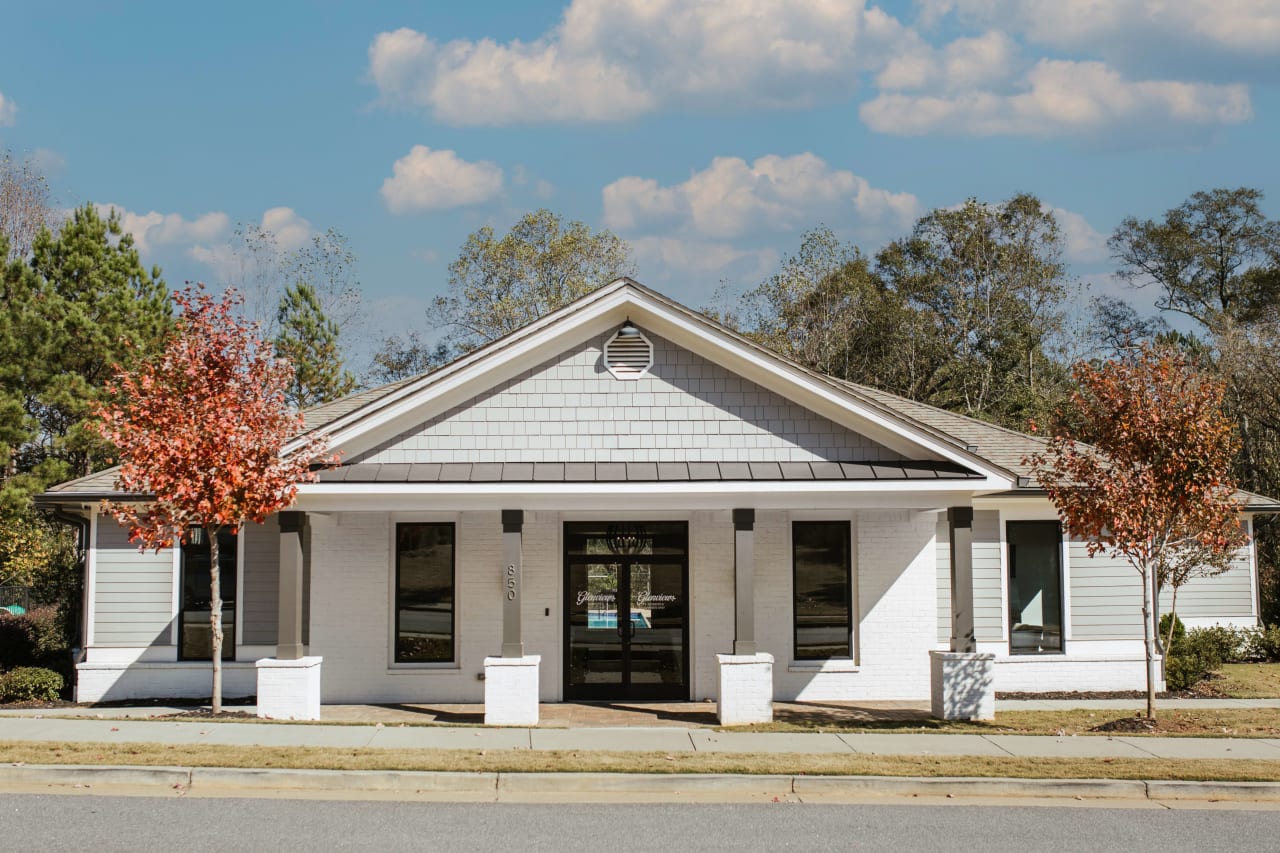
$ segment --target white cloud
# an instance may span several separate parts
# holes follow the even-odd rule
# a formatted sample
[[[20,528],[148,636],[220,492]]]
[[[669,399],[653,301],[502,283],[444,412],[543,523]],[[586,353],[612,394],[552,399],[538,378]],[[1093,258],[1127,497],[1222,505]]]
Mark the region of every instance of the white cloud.
[[[762,277],[777,264],[778,254],[772,249],[741,249],[727,243],[674,237],[642,237],[630,241],[642,278],[647,278],[650,274],[659,279],[669,279],[678,274],[694,275],[704,279],[710,274],[720,274],[731,268],[737,268],[745,278],[754,279]]]
[[[269,209],[264,212],[260,225],[263,230],[272,234],[275,238],[278,248],[282,251],[291,251],[300,248],[307,243],[313,233],[312,224],[297,214],[292,208],[282,206]]]
[[[17,107],[11,98],[8,98],[0,91],[0,126],[13,125],[15,122]]]
[[[1018,54],[1018,47],[1006,34],[994,30],[977,37],[958,39],[938,50],[920,41],[890,60],[876,78],[876,83],[880,89],[901,90],[933,89],[952,91],[1003,82],[1013,74]]]
[[[857,74],[882,66],[910,37],[899,21],[860,0],[573,0],[557,26],[534,42],[455,41],[440,44],[424,33],[405,28],[377,35],[369,50],[370,76],[385,103],[429,109],[440,120],[454,124],[499,124],[558,121],[617,121],[645,114],[664,106],[683,108],[801,107],[847,96],[857,87]]]
[[[749,164],[737,157],[720,157],[682,183],[665,187],[650,178],[624,177],[603,188],[605,225],[623,232],[694,232],[703,236],[721,239],[751,234],[792,231],[826,221],[851,219],[869,229],[905,227],[916,217],[919,201],[910,193],[895,193],[873,187],[865,179],[845,170],[834,169],[814,154],[807,153],[789,157],[766,155]]]
[[[305,246],[315,232],[311,223],[290,207],[280,206],[265,210],[258,225],[275,240],[275,258]],[[187,247],[187,255],[204,264],[214,271],[216,280],[226,282],[242,282],[246,275],[246,265],[253,263],[228,242],[210,243],[206,240]]]
[[[1095,230],[1083,215],[1058,207],[1048,207],[1058,223],[1065,247],[1066,258],[1070,261],[1078,263],[1097,263],[1105,260],[1110,256],[1107,244],[1107,235]]]
[[[1186,49],[1196,52],[1214,51],[1258,58],[1280,58],[1280,5],[1272,0],[1050,0],[920,0],[922,20],[928,24],[953,11],[965,20],[997,25],[1025,36],[1030,41],[1059,49],[1095,51],[1117,63],[1129,55],[1155,47],[1165,52],[1168,67],[1185,67],[1188,60]],[[1176,44],[1181,50],[1166,50]]]
[[[423,145],[415,145],[409,153],[394,164],[393,175],[384,181],[380,192],[388,209],[395,214],[443,210],[482,203],[498,195],[503,187],[503,170],[493,163],[485,161],[471,162],[460,159],[453,150],[433,150]]]
[[[216,239],[228,232],[230,224],[228,216],[221,212],[210,212],[189,220],[177,213],[164,214],[154,211],[143,214],[132,212],[118,205],[100,203],[97,207],[100,215],[107,216],[112,210],[119,214],[123,231],[133,235],[136,248],[143,254],[149,254],[160,246],[201,242]]]
[[[882,94],[861,106],[859,115],[873,130],[902,135],[916,135],[938,132],[983,136],[999,134],[1040,137],[1063,135],[1100,135],[1115,129],[1139,130],[1156,141],[1165,131],[1204,129],[1248,120],[1253,114],[1248,91],[1244,85],[1221,85],[1163,80],[1129,80],[1103,63],[1040,59],[1023,78],[1016,92],[982,89],[914,95],[895,93]]]

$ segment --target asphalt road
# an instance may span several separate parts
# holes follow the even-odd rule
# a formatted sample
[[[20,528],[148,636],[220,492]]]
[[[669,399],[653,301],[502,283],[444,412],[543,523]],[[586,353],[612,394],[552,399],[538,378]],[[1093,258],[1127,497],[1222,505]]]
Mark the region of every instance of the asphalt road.
[[[1280,811],[1051,808],[1026,806],[757,804],[740,805],[486,804],[44,795],[0,795],[0,849],[52,851],[274,851],[375,850],[664,851],[755,850],[934,850],[987,851],[1069,850],[1073,851],[1276,850],[1280,840]]]

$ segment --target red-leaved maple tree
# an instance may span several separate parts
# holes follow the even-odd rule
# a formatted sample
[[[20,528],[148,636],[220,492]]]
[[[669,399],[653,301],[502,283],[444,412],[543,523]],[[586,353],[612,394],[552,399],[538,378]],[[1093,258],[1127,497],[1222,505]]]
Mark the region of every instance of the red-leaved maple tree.
[[[1067,532],[1084,540],[1088,554],[1106,553],[1124,557],[1141,577],[1147,673],[1147,716],[1154,719],[1156,682],[1154,606],[1158,589],[1167,584],[1176,587],[1191,577],[1219,573],[1228,569],[1233,551],[1244,544],[1230,471],[1237,444],[1232,424],[1222,411],[1224,383],[1199,371],[1174,347],[1143,345],[1125,357],[1098,365],[1079,363],[1072,369],[1079,389],[1070,397],[1070,413],[1055,427],[1044,452],[1024,460],[1056,506]]]
[[[117,368],[108,403],[98,409],[98,432],[118,448],[119,473],[115,485],[121,491],[152,496],[147,502],[108,502],[103,507],[129,529],[130,540],[157,550],[189,542],[192,530],[203,529],[210,546],[213,713],[221,712],[222,601],[220,587],[218,535],[223,529],[236,534],[246,522],[262,523],[271,514],[292,504],[299,484],[314,480],[313,466],[332,463],[325,457],[327,438],[314,437],[286,456],[281,449],[304,429],[301,416],[287,405],[285,395],[293,376],[293,366],[274,357],[271,346],[257,338],[255,327],[237,318],[241,298],[231,290],[217,300],[198,286],[175,293],[173,299],[181,314],[159,357],[127,371]]]

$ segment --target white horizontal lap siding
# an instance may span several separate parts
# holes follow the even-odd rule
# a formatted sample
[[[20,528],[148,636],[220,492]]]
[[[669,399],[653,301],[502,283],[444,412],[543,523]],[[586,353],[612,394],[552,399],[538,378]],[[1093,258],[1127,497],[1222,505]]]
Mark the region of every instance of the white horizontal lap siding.
[[[1220,619],[1234,623],[1255,617],[1252,576],[1252,544],[1247,544],[1237,551],[1227,572],[1212,577],[1191,579],[1179,589],[1177,599],[1177,611],[1180,617],[1206,622]],[[1165,588],[1160,595],[1160,613],[1168,613],[1171,607],[1171,591]]]
[[[94,634],[92,645],[151,646],[172,644],[173,582],[173,554],[171,550],[139,552],[137,545],[129,542],[127,532],[107,516],[98,519],[93,592],[94,598]]]
[[[973,526],[973,555],[972,560],[974,579],[973,583],[975,635],[977,642],[1000,642],[1005,640],[1002,596],[1003,576],[1002,543],[999,512],[992,510],[974,511]]]
[[[278,638],[279,528],[277,517],[273,516],[261,525],[250,523],[242,528],[244,563],[241,574],[242,582],[240,593],[243,620],[241,641],[245,645],[275,645]]]
[[[586,342],[413,429],[403,433],[350,461],[377,463],[458,462],[760,461],[895,460],[900,455],[662,338],[652,336],[655,364],[639,379],[618,380],[604,368],[601,359],[602,338]]]
[[[1139,575],[1124,558],[1103,555],[1089,556],[1084,542],[1073,539],[1069,544],[1071,615],[1072,640],[1110,640],[1141,639],[1143,634],[1141,613],[1142,603],[1142,588]]]

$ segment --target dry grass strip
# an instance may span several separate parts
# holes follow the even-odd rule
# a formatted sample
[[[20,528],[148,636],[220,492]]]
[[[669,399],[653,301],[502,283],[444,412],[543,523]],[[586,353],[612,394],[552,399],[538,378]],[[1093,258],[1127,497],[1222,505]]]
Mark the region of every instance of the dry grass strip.
[[[1280,761],[1246,760],[1089,759],[946,756],[896,756],[848,754],[752,754],[502,750],[443,750],[185,745],[0,742],[0,762],[34,764],[175,766],[356,770],[522,772],[713,773],[805,775],[862,775],[951,777],[1077,778],[1217,781],[1280,781]]]

